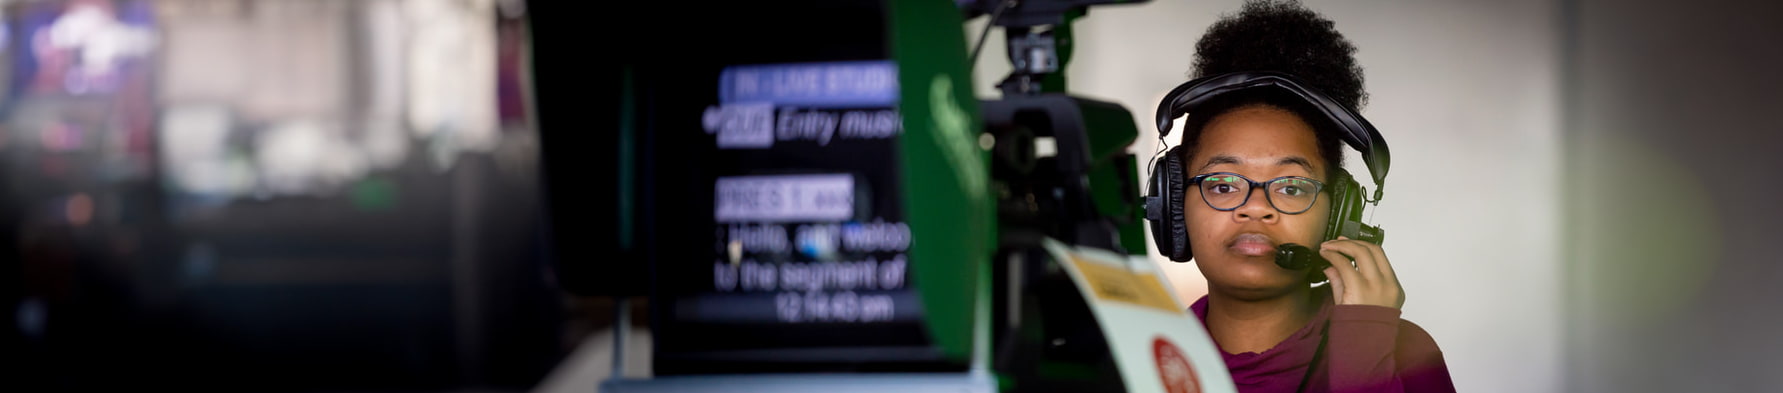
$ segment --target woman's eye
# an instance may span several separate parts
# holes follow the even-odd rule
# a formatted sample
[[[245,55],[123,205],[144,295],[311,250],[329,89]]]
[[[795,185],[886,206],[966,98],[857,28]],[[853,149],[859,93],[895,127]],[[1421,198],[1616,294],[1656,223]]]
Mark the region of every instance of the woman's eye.
[[[1297,186],[1286,186],[1281,189],[1280,193],[1290,196],[1298,196],[1304,194],[1304,190]]]
[[[1235,187],[1228,184],[1218,184],[1212,187],[1212,189],[1215,193],[1229,193],[1235,191]]]

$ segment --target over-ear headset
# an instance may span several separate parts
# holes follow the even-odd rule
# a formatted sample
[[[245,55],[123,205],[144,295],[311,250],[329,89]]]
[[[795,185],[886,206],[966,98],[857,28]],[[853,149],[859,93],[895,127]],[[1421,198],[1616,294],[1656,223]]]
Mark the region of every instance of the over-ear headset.
[[[1287,74],[1272,72],[1236,72],[1191,80],[1175,88],[1160,102],[1156,113],[1160,142],[1170,132],[1174,119],[1195,112],[1219,97],[1238,92],[1268,92],[1302,100],[1310,110],[1305,115],[1322,115],[1328,124],[1336,127],[1340,137],[1346,144],[1360,152],[1376,186],[1372,199],[1364,199],[1366,192],[1343,168],[1332,168],[1333,178],[1326,181],[1332,207],[1323,239],[1329,240],[1341,236],[1378,243],[1384,240],[1384,230],[1362,223],[1363,203],[1377,204],[1383,195],[1384,180],[1390,164],[1389,147],[1373,125],[1355,112]],[[1192,256],[1184,215],[1187,190],[1181,145],[1155,158],[1143,203],[1156,245],[1160,253],[1177,262],[1187,262]],[[1285,268],[1302,269],[1323,260],[1301,246],[1293,252],[1285,244],[1277,262]],[[1317,119],[1305,119],[1316,126]]]

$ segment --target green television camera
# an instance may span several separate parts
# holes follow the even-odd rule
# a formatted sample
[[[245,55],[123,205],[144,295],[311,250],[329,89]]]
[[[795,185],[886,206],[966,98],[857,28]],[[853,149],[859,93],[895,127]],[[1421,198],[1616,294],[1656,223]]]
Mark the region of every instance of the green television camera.
[[[602,210],[620,234],[590,242],[583,217],[554,215],[559,280],[575,292],[648,297],[654,379],[607,381],[605,391],[871,390],[1028,391],[1145,391],[1187,375],[1201,391],[1231,387],[1219,362],[1189,369],[1190,358],[1206,358],[1199,344],[1166,335],[1129,335],[1149,346],[1127,351],[1110,324],[1129,308],[1148,309],[1164,320],[1205,337],[1143,259],[1145,245],[1135,157],[1126,150],[1138,135],[1133,115],[1120,105],[1067,95],[1063,75],[1070,51],[1070,22],[1101,1],[794,1],[765,3],[627,4],[618,15],[645,20],[643,25],[689,31],[698,42],[619,42],[607,48],[597,73],[607,81],[591,101],[612,106],[541,113],[552,208],[582,202],[570,184],[619,195],[621,209]],[[980,17],[1006,33],[1013,72],[999,84],[1001,98],[975,98],[964,20]],[[611,155],[589,154],[552,144],[593,132],[611,142]],[[550,116],[606,113],[581,131],[551,130]]]

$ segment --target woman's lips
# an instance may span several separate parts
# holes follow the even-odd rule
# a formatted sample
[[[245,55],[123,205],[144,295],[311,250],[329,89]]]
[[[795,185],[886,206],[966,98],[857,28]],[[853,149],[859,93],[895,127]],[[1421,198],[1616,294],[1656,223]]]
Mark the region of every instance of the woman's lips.
[[[1275,253],[1275,244],[1268,236],[1258,233],[1246,233],[1236,236],[1229,246],[1229,250],[1239,255],[1256,257],[1271,256]]]

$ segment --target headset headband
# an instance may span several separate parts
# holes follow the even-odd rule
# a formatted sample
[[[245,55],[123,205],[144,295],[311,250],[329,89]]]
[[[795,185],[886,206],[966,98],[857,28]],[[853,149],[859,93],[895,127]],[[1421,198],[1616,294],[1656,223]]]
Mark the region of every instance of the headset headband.
[[[1390,164],[1389,149],[1384,139],[1368,121],[1348,108],[1286,74],[1274,72],[1236,72],[1200,78],[1186,82],[1172,90],[1159,105],[1156,114],[1160,139],[1171,131],[1173,121],[1215,98],[1232,92],[1254,89],[1272,88],[1292,94],[1309,104],[1341,129],[1340,138],[1361,154],[1376,186],[1372,203],[1379,201]]]

